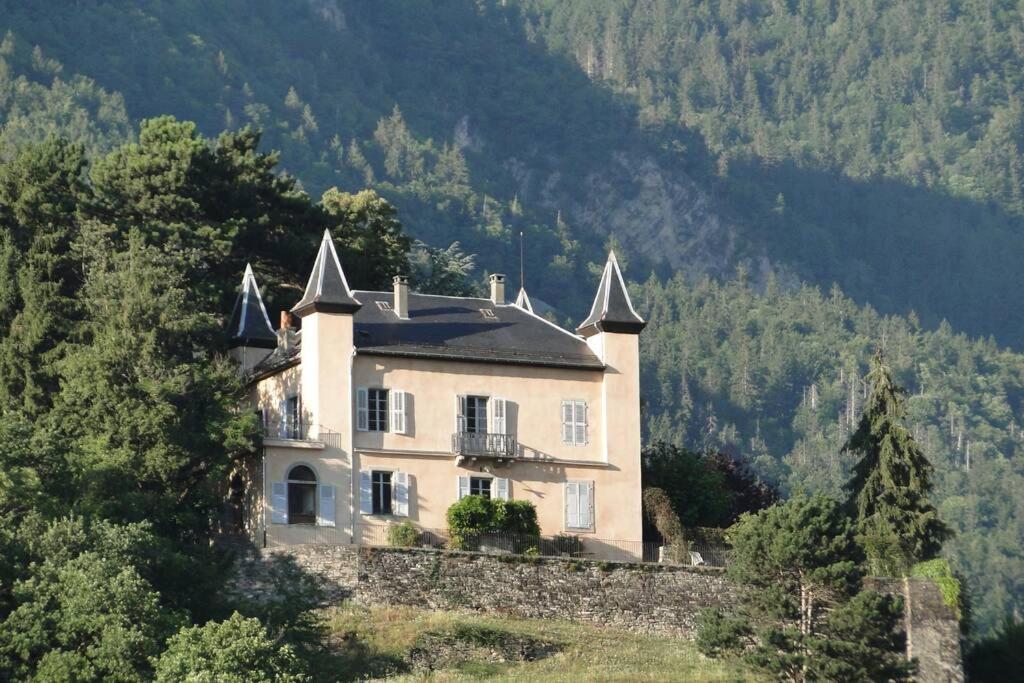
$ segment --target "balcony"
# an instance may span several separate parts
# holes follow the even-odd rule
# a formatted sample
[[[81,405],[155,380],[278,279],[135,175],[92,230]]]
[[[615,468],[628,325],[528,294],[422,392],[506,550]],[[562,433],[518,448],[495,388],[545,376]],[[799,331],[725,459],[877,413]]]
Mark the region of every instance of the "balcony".
[[[517,455],[518,446],[515,435],[468,432],[460,432],[453,434],[453,452],[462,459],[491,458],[501,460],[514,459]]]
[[[339,435],[334,431],[324,427],[299,421],[290,420],[264,426],[263,442],[264,446],[321,449],[328,445],[337,445],[333,442],[338,441]]]

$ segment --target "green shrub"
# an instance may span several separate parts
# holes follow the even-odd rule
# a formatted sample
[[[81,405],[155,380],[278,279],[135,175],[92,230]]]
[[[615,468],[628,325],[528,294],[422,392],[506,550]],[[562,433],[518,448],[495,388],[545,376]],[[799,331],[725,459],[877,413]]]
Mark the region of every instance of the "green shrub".
[[[505,533],[523,536],[539,537],[540,532],[535,506],[530,501],[512,501],[494,500],[474,495],[463,498],[449,507],[446,514],[450,539],[450,547],[457,549],[471,549],[473,539],[485,534]],[[531,541],[529,545],[534,546],[538,543]]]
[[[498,526],[500,531],[517,534],[536,536],[540,534],[540,529],[537,519],[537,513],[534,504],[528,501],[516,500],[509,501],[494,501],[498,512]]]
[[[911,576],[932,580],[939,588],[945,604],[953,609],[958,619],[962,616],[962,587],[960,581],[953,573],[947,560],[943,558],[937,558],[916,564],[911,569]]]
[[[401,523],[389,526],[387,533],[389,545],[396,547],[411,547],[415,546],[420,535],[414,525],[409,521],[405,521]]]
[[[302,663],[289,646],[276,643],[257,618],[245,618],[236,612],[224,622],[211,622],[201,627],[189,627],[181,630],[168,641],[167,649],[155,661],[157,683],[175,681],[223,681],[228,682],[259,681],[287,683],[309,680]]]
[[[688,558],[688,546],[682,525],[669,497],[662,489],[651,487],[643,490],[642,499],[645,513],[655,526],[664,541],[669,559],[677,563],[684,563]]]

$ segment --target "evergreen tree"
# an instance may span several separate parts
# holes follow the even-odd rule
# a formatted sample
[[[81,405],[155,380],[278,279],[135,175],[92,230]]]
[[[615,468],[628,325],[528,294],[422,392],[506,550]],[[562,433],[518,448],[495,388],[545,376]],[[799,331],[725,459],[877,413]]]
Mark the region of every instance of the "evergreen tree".
[[[905,573],[913,563],[936,557],[949,533],[928,498],[932,488],[932,466],[904,424],[906,413],[902,387],[897,386],[880,350],[874,356],[867,379],[871,389],[859,423],[843,450],[860,458],[847,485],[849,509],[855,521],[859,541],[864,545],[873,572],[898,575]]]
[[[52,138],[43,143],[26,147],[15,158],[0,166],[0,278],[0,407],[19,409],[36,416],[45,410],[57,388],[56,361],[63,352],[63,344],[73,332],[78,313],[75,297],[80,281],[80,265],[71,245],[79,230],[78,207],[87,194],[82,175],[85,162],[83,148]]]
[[[740,605],[731,611],[711,610],[702,615],[698,633],[698,647],[711,657],[729,653],[783,681],[908,681],[913,668],[904,655],[905,639],[898,629],[903,611],[898,599],[862,590],[862,551],[856,543],[853,526],[838,503],[822,495],[810,498],[800,496],[752,515],[747,514],[729,530],[733,548],[726,574],[740,586]]]

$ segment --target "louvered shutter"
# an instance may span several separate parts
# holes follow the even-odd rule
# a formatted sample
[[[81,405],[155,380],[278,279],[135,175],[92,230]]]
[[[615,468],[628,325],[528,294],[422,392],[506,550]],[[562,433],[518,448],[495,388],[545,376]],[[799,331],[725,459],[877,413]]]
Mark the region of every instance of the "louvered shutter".
[[[409,515],[408,488],[408,473],[395,471],[392,476],[392,511],[395,515],[405,517]]]
[[[461,475],[457,477],[457,498],[460,500],[470,494],[470,477]]]
[[[368,431],[368,414],[369,410],[368,403],[368,392],[366,387],[358,387],[356,393],[356,414],[357,412],[356,427],[357,431]]]
[[[273,482],[271,485],[271,522],[275,524],[288,524],[288,516],[287,512],[288,508],[287,485],[283,482]]]
[[[391,432],[399,434],[406,434],[406,392],[398,390],[393,390],[389,392],[391,412]]]
[[[319,495],[317,521],[317,526],[327,526],[334,527],[336,524],[335,520],[336,512],[336,490],[334,486],[330,485],[320,485],[318,488]]]
[[[591,529],[594,525],[593,519],[594,501],[593,489],[594,485],[593,482],[581,482],[578,484],[579,498],[579,528],[584,529]]]
[[[504,435],[507,434],[507,401],[503,398],[490,398],[491,405],[491,433]]]
[[[580,446],[587,444],[587,404],[583,401],[576,401],[574,404],[574,444]]]
[[[566,527],[572,529],[579,528],[579,486],[577,482],[565,482],[565,496],[566,514],[565,521]]]
[[[288,411],[287,406],[287,399],[279,401],[279,425],[278,436],[281,438],[287,438],[288,435],[287,428]]]
[[[467,420],[466,416],[467,412],[467,400],[465,395],[458,395],[456,398],[456,432],[462,434],[467,432]]]
[[[561,405],[562,419],[562,442],[565,444],[572,444],[574,435],[573,426],[573,419],[574,411],[572,401],[563,401]]]
[[[496,478],[492,481],[495,487],[495,498],[501,500],[510,500],[510,494],[509,479],[505,478]]]
[[[372,479],[372,473],[368,470],[362,470],[360,473],[360,514],[369,515],[373,514],[373,502]]]

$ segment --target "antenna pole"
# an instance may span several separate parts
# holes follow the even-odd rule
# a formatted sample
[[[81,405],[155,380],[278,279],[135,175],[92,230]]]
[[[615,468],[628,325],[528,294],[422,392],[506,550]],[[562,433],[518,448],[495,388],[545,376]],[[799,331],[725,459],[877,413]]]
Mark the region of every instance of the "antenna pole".
[[[523,231],[520,231],[520,280],[521,288],[525,290],[525,271],[524,248],[524,235]]]

